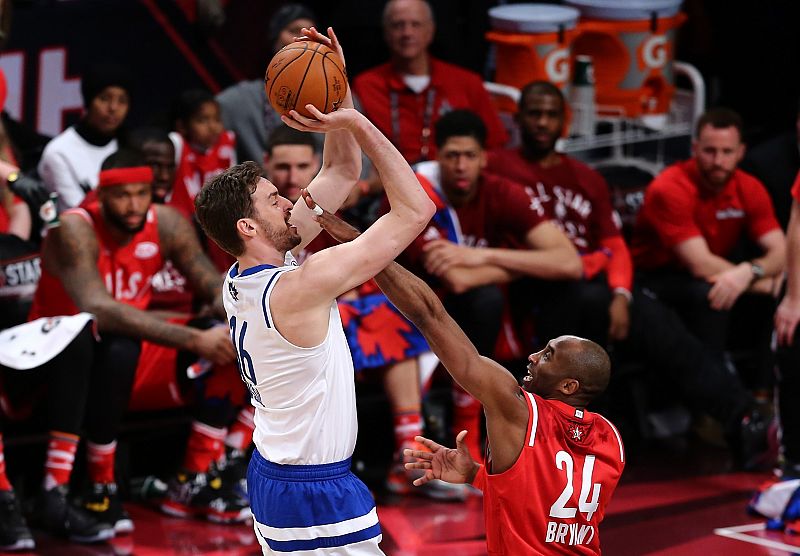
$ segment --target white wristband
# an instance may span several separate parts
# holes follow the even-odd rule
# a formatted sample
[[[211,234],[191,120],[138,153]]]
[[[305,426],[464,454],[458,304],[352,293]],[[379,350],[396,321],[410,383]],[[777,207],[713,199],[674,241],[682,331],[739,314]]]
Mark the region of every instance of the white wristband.
[[[621,295],[626,298],[629,303],[632,301],[632,293],[628,290],[626,288],[620,287],[616,287],[613,291],[614,294],[618,294]]]
[[[314,208],[312,210],[316,216],[322,216],[324,212],[322,208],[318,205],[315,204]]]

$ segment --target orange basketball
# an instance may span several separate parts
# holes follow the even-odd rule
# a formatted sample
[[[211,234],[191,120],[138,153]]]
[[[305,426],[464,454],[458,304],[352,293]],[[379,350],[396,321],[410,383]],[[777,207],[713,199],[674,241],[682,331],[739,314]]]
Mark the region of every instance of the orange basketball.
[[[335,51],[322,44],[310,41],[291,43],[275,54],[267,69],[265,77],[265,88],[268,100],[277,113],[284,114],[293,109],[303,116],[313,117],[305,108],[305,104],[311,104],[325,114],[334,111],[341,105],[347,91],[347,81],[342,61]]]

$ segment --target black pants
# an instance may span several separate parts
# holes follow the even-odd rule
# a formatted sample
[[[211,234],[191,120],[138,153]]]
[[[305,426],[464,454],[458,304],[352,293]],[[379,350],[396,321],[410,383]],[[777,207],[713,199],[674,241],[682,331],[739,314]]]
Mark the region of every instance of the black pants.
[[[777,352],[777,389],[778,407],[782,433],[781,440],[783,453],[789,465],[794,466],[800,465],[800,328],[798,328],[791,346],[779,348]]]
[[[100,343],[95,345],[86,423],[87,435],[90,441],[100,444],[108,444],[117,438],[120,426],[129,404],[141,347],[141,341],[119,336],[105,335]],[[191,412],[193,417],[203,423],[216,427],[227,426],[234,417],[237,405],[232,402],[235,396],[223,391],[221,395],[209,395],[205,386],[211,377],[207,376],[192,380],[187,377],[186,368],[199,358],[196,354],[189,352],[179,352],[175,368],[163,371],[176,373],[178,386],[192,401]],[[197,319],[187,325],[205,330],[215,323],[209,319]],[[229,380],[232,389],[245,389],[237,374],[232,373]]]
[[[534,337],[524,339],[533,350],[543,349],[548,341],[561,335],[578,334],[584,308],[580,296],[580,281],[556,281],[527,278],[521,278],[509,284],[509,299],[512,315],[517,324],[533,316],[535,331]]]
[[[80,435],[84,417],[89,387],[90,372],[92,365],[94,340],[91,323],[87,323],[79,335],[57,357],[45,364],[32,370],[22,371],[0,366],[0,374],[4,391],[13,406],[26,405],[41,402],[45,413],[44,425],[49,429],[76,435]],[[0,423],[5,419],[0,411]]]
[[[504,303],[504,295],[498,286],[488,285],[474,288],[462,294],[452,294],[444,299],[445,308],[462,329],[481,355],[492,357],[499,332],[501,328]]]
[[[664,304],[650,292],[638,287],[634,287],[629,337],[617,346],[616,357],[632,357],[645,363],[651,372],[659,373],[678,388],[683,401],[693,410],[706,413],[718,420],[726,429],[736,426],[744,413],[753,403],[752,397],[743,386],[738,376],[730,371],[723,358],[717,350],[709,350],[704,344],[688,327],[678,313]]]

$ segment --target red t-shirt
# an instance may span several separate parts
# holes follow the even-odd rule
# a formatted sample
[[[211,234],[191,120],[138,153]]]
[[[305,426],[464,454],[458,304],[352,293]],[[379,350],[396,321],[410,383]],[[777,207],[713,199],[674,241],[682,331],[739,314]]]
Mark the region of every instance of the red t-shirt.
[[[229,168],[236,163],[235,152],[236,144],[234,132],[224,131],[220,136],[215,145],[205,152],[199,151],[178,134],[171,134],[176,143],[176,154],[178,161],[173,190],[167,204],[174,207],[187,217],[191,219],[194,213],[194,199],[206,182]]]
[[[525,444],[517,460],[511,468],[500,474],[482,473],[474,483],[483,490],[487,546],[489,555],[540,555],[544,554],[585,555],[600,555],[599,525],[625,466],[624,450],[619,431],[601,415],[577,409],[559,401],[543,399],[537,395],[522,391],[529,410],[528,431]]]
[[[419,93],[414,92],[404,82],[402,76],[393,69],[389,62],[361,73],[353,82],[353,91],[357,95],[364,113],[395,145],[409,163],[434,159],[436,152],[433,134],[433,126],[442,115],[454,109],[470,109],[479,115],[487,127],[487,147],[492,148],[502,147],[508,142],[508,136],[490,97],[484,88],[482,79],[475,73],[430,57],[430,82],[427,88]],[[429,132],[427,138],[422,138],[426,112],[430,112]],[[393,117],[392,98],[396,98],[397,118]],[[429,149],[427,156],[421,157],[423,142]]]
[[[745,232],[755,241],[768,232],[781,227],[775,216],[770,197],[764,186],[754,177],[738,169],[719,193],[712,195],[702,192],[699,188],[700,176],[694,158],[668,167],[649,185],[635,226],[631,249],[636,267],[640,269],[649,270],[666,267],[681,268],[682,266],[673,249],[677,244],[695,237],[704,238],[713,254],[726,258]]]
[[[539,214],[554,220],[572,241],[581,254],[600,249],[600,242],[603,238],[621,236],[612,211],[608,186],[602,176],[584,164],[561,154],[561,163],[545,169],[539,164],[525,159],[518,148],[490,152],[487,170],[523,185],[533,200]]]
[[[152,293],[151,284],[152,278],[164,265],[160,245],[156,207],[149,208],[143,229],[136,234],[129,243],[121,246],[114,241],[100,212],[99,203],[93,203],[84,208],[69,209],[64,214],[78,214],[93,226],[99,244],[97,264],[98,273],[105,284],[108,292],[117,301],[143,310],[148,307]],[[31,320],[42,317],[77,314],[78,309],[67,293],[58,277],[48,272],[44,263],[41,276],[34,298],[30,316]]]
[[[0,204],[0,233],[8,233],[10,225],[10,216],[6,210],[4,205]],[[17,205],[25,202],[22,199],[15,195],[13,195],[13,204]]]
[[[455,243],[471,247],[502,247],[509,246],[526,249],[525,237],[529,231],[549,219],[537,212],[524,188],[518,184],[485,172],[480,178],[476,196],[468,203],[456,208],[449,206],[437,183],[430,180],[434,177],[417,174],[421,183],[438,207],[431,222],[406,250],[404,256],[418,275],[430,278],[424,271],[421,262],[424,244],[436,239],[449,239]]]
[[[800,202],[800,174],[799,172],[792,187],[791,192],[792,197],[797,201]]]

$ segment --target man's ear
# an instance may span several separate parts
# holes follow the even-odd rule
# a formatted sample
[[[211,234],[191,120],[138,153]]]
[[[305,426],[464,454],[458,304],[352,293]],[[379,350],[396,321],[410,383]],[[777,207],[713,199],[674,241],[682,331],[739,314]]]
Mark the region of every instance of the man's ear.
[[[580,382],[576,379],[572,378],[568,378],[561,381],[558,388],[564,395],[569,396],[573,395],[579,390],[580,386]]]
[[[237,232],[244,238],[251,237],[255,237],[256,233],[256,227],[254,222],[250,219],[246,218],[243,218],[238,220],[236,224]]]

